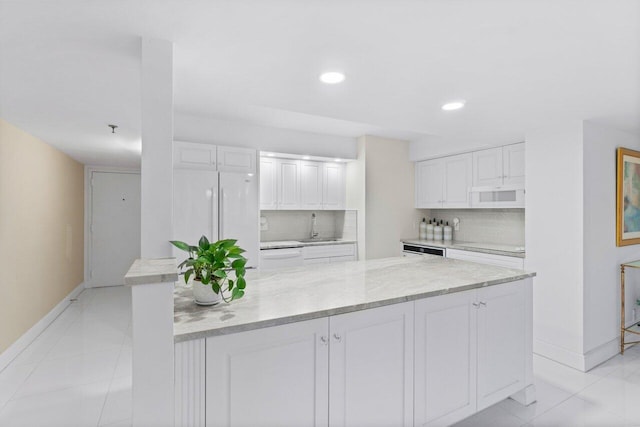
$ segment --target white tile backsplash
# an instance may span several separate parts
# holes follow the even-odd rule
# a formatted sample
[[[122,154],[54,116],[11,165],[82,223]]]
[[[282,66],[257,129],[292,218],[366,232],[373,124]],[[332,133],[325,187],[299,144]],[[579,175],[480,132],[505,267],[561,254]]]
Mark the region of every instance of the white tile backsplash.
[[[460,241],[494,243],[519,246],[523,246],[525,242],[524,222],[525,218],[525,209],[433,209],[429,210],[419,210],[427,220],[435,218],[439,220],[443,220],[453,226],[453,218],[457,217],[460,221],[460,231],[453,231],[453,238]]]
[[[316,210],[318,211],[306,210],[302,211],[296,210],[261,210],[261,223],[266,222],[268,230],[261,230],[261,241],[274,241],[306,239],[310,238],[311,228],[311,217],[314,212],[316,215],[318,237],[323,238],[342,238],[355,239],[357,226],[356,225],[356,211],[346,211],[342,210],[334,211]]]

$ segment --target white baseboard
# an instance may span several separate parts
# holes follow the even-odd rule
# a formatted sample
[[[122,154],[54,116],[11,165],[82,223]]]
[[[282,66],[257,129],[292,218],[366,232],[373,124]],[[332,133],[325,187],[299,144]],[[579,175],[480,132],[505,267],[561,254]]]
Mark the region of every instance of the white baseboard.
[[[533,350],[534,353],[581,371],[585,372],[584,359],[584,354],[574,352],[540,340],[534,339]]]
[[[0,372],[44,331],[69,305],[71,302],[70,300],[78,296],[85,286],[83,282],[74,289],[59,303],[47,314],[10,346],[6,350],[0,354]]]
[[[584,356],[584,365],[587,371],[608,360],[616,355],[620,352],[620,341],[619,337],[618,337],[591,350],[587,352]]]
[[[583,372],[586,372],[616,355],[619,351],[619,338],[616,338],[591,350],[584,354],[573,352],[568,350],[546,342],[538,340],[534,340],[534,353],[557,362],[568,366]]]

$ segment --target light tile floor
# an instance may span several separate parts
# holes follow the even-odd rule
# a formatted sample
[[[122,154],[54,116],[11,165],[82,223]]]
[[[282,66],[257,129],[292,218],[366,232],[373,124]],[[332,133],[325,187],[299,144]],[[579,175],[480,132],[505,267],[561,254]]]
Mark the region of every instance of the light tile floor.
[[[73,427],[103,426],[116,427],[131,426],[131,301],[129,287],[87,289],[24,351],[0,374],[0,426],[17,427],[22,426],[35,427],[56,426]],[[541,357],[534,357],[534,369],[538,402],[526,407],[508,399],[457,424],[456,427],[507,426],[640,426],[640,346],[636,346],[587,373],[582,373]]]

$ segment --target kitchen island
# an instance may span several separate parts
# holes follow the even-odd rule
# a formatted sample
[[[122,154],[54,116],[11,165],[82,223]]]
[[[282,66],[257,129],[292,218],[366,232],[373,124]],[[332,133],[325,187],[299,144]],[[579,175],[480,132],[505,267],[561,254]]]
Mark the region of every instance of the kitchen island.
[[[188,289],[179,285],[174,294],[175,384],[175,425],[205,426],[392,426],[449,425],[510,396],[525,404],[535,401],[532,374],[532,280],[534,273],[430,256],[415,258],[394,258],[297,267],[274,272],[251,271],[247,275],[247,294],[243,299],[215,307],[196,307]]]

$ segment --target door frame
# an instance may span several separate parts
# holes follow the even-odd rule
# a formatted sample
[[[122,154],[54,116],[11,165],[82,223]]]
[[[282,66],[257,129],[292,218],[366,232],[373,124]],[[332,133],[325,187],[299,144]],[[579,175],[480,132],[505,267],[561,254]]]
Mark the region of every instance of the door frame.
[[[142,175],[140,168],[122,168],[103,166],[85,165],[84,172],[84,284],[86,288],[93,288],[94,286],[90,277],[91,255],[91,232],[90,227],[92,215],[92,195],[91,180],[94,172],[111,173],[134,174]]]

